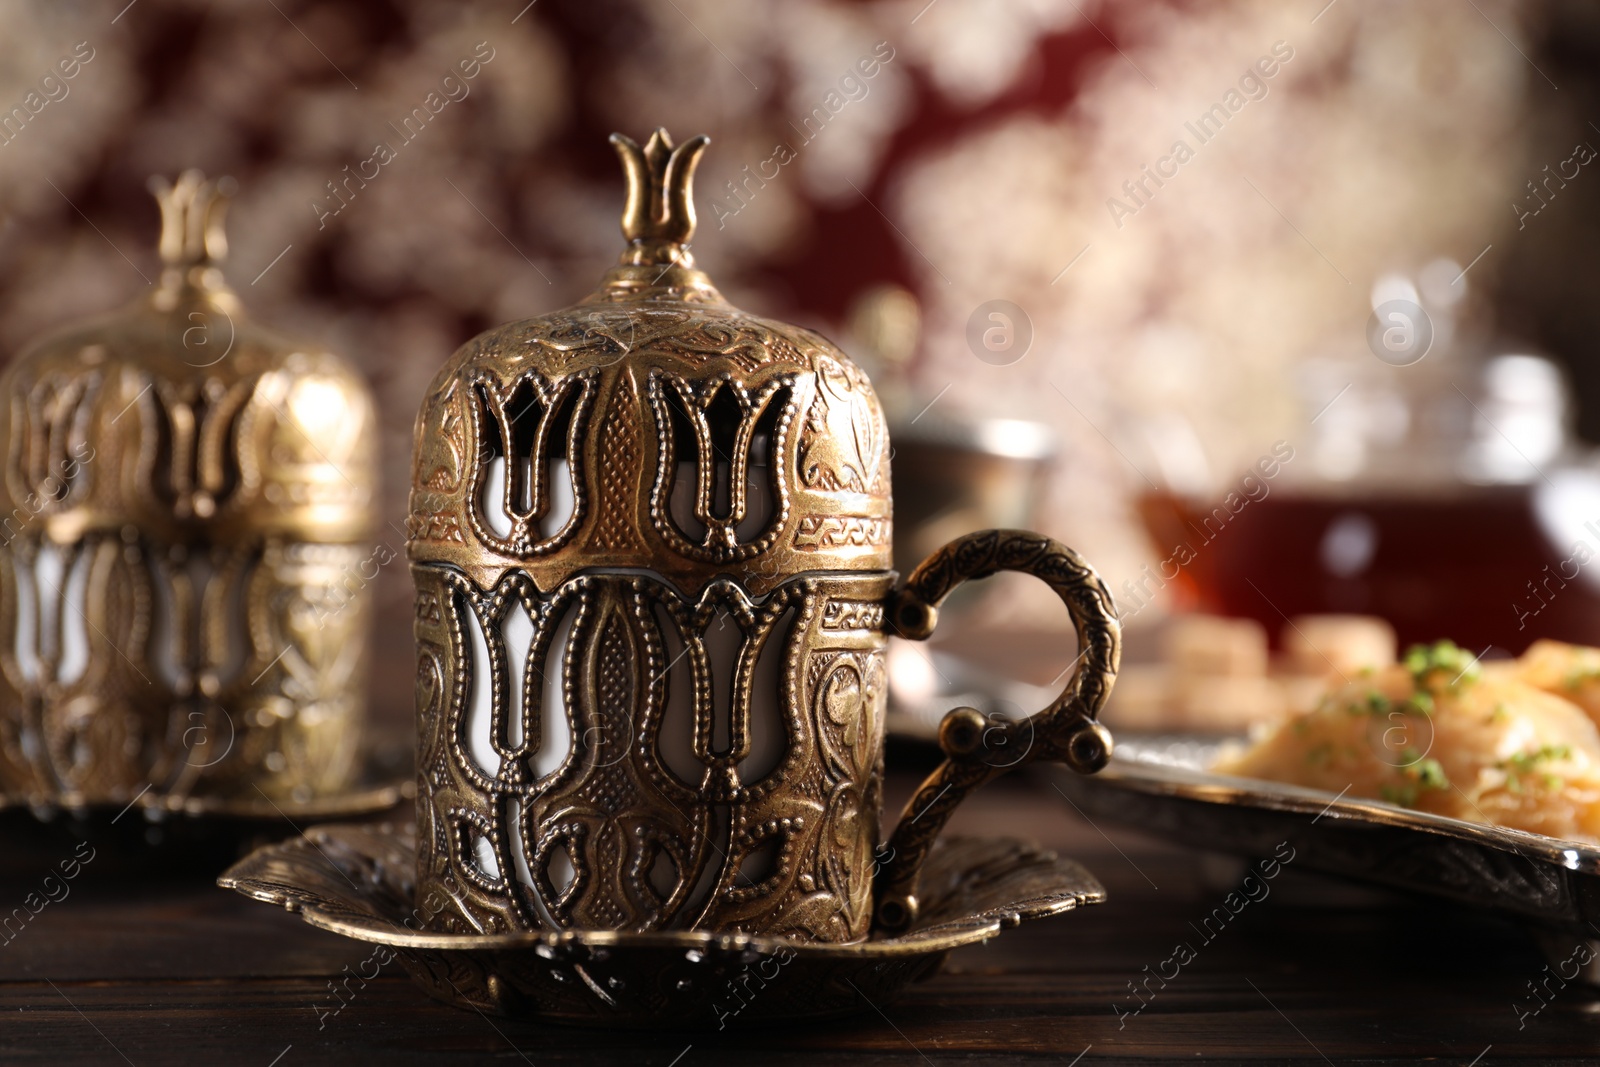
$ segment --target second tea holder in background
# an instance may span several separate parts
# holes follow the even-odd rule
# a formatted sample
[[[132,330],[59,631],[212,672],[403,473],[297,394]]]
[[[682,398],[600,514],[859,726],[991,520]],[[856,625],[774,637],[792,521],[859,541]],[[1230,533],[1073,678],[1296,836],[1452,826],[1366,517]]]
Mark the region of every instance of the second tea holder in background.
[[[0,431],[6,443],[0,510],[0,806],[76,812],[132,807],[195,815],[351,814],[392,804],[401,794],[363,767],[362,727],[371,589],[360,573],[374,519],[373,403],[363,382],[341,358],[318,346],[289,341],[251,322],[219,270],[226,248],[221,220],[229,187],[190,170],[174,184],[151,180],[161,206],[163,274],[149,295],[120,311],[66,329],[29,347],[8,368],[0,385]]]

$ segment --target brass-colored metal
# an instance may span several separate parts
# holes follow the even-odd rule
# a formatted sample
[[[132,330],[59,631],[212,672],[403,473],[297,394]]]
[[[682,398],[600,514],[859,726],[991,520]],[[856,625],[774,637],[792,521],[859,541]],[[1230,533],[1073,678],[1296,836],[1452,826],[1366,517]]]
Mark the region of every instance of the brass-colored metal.
[[[1014,768],[1038,760],[1064,762],[1080,773],[1095,774],[1110,760],[1113,744],[1110,732],[1095,720],[1108,698],[1120,663],[1120,631],[1110,593],[1091,567],[1074,551],[1051,539],[1023,531],[981,531],[956,540],[920,564],[894,596],[894,633],[914,640],[927,639],[936,625],[938,605],[961,583],[1007,570],[1030,574],[1046,582],[1066,604],[1076,629],[1080,652],[1065,690],[1049,707],[1024,720],[990,722],[972,708],[953,709],[942,724],[939,740],[946,759],[922,784],[907,805],[880,861],[876,892],[878,927],[888,931],[906,930],[918,913],[917,877],[930,848],[956,806],[977,787]]]
[[[349,775],[337,791],[274,797],[252,789],[248,795],[158,793],[152,788],[126,804],[41,810],[37,799],[0,794],[0,814],[30,810],[34,819],[70,821],[81,815],[95,815],[118,821],[125,814],[127,824],[159,822],[171,829],[187,822],[193,825],[177,831],[211,835],[220,824],[270,825],[281,833],[286,819],[295,826],[380,815],[416,798],[410,741],[406,739],[403,752],[390,745],[363,744]]]
[[[0,511],[0,790],[10,802],[71,806],[140,802],[181,808],[192,799],[309,800],[339,792],[356,761],[363,709],[370,545],[374,503],[373,405],[360,378],[333,353],[288,341],[252,322],[222,278],[223,212],[231,182],[211,182],[190,170],[174,184],[151,180],[161,206],[163,274],[151,294],[120,311],[47,337],[20,354],[0,381],[0,430],[7,445]]]
[[[424,891],[413,880],[417,865],[413,828],[336,825],[315,828],[305,837],[260,849],[222,874],[219,885],[295,912],[313,926],[372,944],[378,964],[395,958],[431,996],[459,1007],[544,1021],[607,1026],[697,1028],[710,1030],[871,1011],[907,985],[933,974],[951,949],[988,940],[1018,923],[1104,902],[1106,893],[1091,873],[1075,862],[1015,840],[951,838],[938,843],[927,858],[926,881],[929,889],[921,917],[906,933],[844,944],[805,943],[771,937],[688,931],[629,933],[610,931],[443,933],[432,930],[431,914],[450,907],[447,887]]]
[[[416,580],[422,891],[453,877],[466,887],[432,926],[455,931],[585,927],[643,930],[682,928],[779,932],[818,942],[856,940],[867,933],[882,729],[884,650],[881,604],[891,584],[888,446],[882,414],[866,379],[844,354],[816,334],[735,311],[696,268],[685,244],[694,229],[688,183],[705,138],[674,147],[661,130],[644,147],[613,137],[631,181],[623,227],[630,245],[595,294],[576,307],[492,331],[462,346],[433,383],[418,419],[408,547]],[[750,689],[758,662],[781,657],[788,752],[757,781],[749,774]],[[573,748],[564,766],[539,779],[530,767],[540,750],[541,691],[514,683],[549,672],[561,678]],[[692,742],[699,773],[680,778],[657,751],[672,691],[693,693]],[[480,767],[469,752],[463,726],[473,685],[492,685],[498,767]],[[474,678],[473,633],[497,637],[506,613],[521,610],[532,620],[532,640],[509,651],[488,639],[490,678]],[[713,676],[709,646],[731,626],[739,633],[738,669]],[[567,477],[573,506],[565,523],[549,522],[555,477]],[[573,627],[565,663],[544,658],[563,621]],[[564,887],[548,871],[561,849],[577,871]],[[503,494],[484,499],[494,465],[506,471]],[[764,521],[752,515],[755,478],[770,504]],[[660,862],[671,865],[670,884],[654,885],[644,876]],[[740,873],[760,854],[770,854],[765,869]],[[478,839],[492,850],[493,864],[478,861]]]
[[[883,413],[865,374],[820,335],[732,309],[693,262],[691,177],[707,139],[675,146],[661,129],[643,146],[612,136],[630,183],[622,226],[630,244],[595,293],[574,307],[488,331],[457,350],[430,386],[417,422],[407,547],[417,588],[419,895],[456,885],[429,929],[453,933],[519,930],[717,931],[832,943],[862,940],[873,923],[872,879],[889,862],[897,894],[912,884],[931,837],[905,837],[906,859],[888,861],[878,848],[888,606],[892,589],[889,448]],[[1080,737],[1115,672],[1115,621],[1099,579],[1068,550],[1032,535],[998,534],[987,569],[1028,568],[1056,584],[1093,645],[1064,697],[1039,725]],[[777,707],[780,755],[763,762],[761,706]],[[474,701],[489,702],[489,723],[472,736]],[[928,613],[948,589],[922,581]]]

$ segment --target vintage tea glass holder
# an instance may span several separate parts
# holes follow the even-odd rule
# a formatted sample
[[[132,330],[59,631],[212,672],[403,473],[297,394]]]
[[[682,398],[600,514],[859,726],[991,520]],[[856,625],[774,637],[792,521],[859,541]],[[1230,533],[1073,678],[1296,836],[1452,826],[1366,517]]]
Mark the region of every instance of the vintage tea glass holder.
[[[370,589],[357,576],[374,522],[373,404],[364,383],[338,355],[280,337],[251,321],[220,272],[226,248],[222,219],[230,186],[189,170],[174,183],[151,179],[162,213],[160,282],[131,306],[47,337],[22,352],[0,379],[0,427],[7,449],[0,503],[0,805],[79,811],[139,805],[152,812],[259,817],[285,810],[346,814],[394,803],[399,791],[379,789],[370,806],[349,791],[360,770]]]
[[[930,971],[950,948],[1020,920],[1104,899],[1082,867],[1012,842],[935,842],[954,807],[976,787],[1024,761],[1055,759],[1090,774],[1108,761],[1112,738],[1095,720],[1116,675],[1121,639],[1108,591],[1073,550],[1035,533],[987,530],[955,540],[894,585],[887,430],[869,381],[846,356],[817,333],[734,310],[693,263],[691,180],[707,137],[675,146],[661,129],[644,145],[613,135],[628,181],[622,259],[579,305],[486,332],[460,348],[431,383],[417,420],[407,544],[416,593],[418,776],[415,832],[332,827],[305,841],[261,851],[226,874],[221,884],[301,911],[311,923],[395,947],[408,968],[435,996],[484,1009],[570,1019],[669,1020],[714,1004],[704,974],[679,986],[661,967],[799,953],[819,969],[900,958],[872,987],[883,993]],[[888,635],[928,638],[941,601],[960,583],[1006,569],[1046,581],[1070,609],[1082,651],[1061,697],[1029,720],[995,723],[969,707],[950,712],[939,731],[945,760],[917,791],[887,843],[878,833]],[[835,983],[764,1011],[798,1016],[849,1010]]]

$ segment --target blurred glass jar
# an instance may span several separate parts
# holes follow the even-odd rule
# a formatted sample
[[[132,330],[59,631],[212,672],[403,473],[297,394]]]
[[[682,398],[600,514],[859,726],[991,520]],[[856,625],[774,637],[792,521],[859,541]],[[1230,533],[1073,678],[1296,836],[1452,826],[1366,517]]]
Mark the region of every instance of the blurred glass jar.
[[[1197,490],[1205,463],[1194,433],[1143,433],[1142,446],[1155,454],[1154,470],[1188,473],[1140,499],[1140,513],[1163,558],[1179,606],[1258,620],[1277,633],[1287,618],[1316,612],[1378,615],[1394,625],[1403,643],[1449,637],[1480,652],[1496,647],[1516,654],[1540,637],[1600,645],[1600,553],[1600,467],[1570,439],[1570,397],[1562,372],[1549,360],[1505,343],[1478,341],[1465,305],[1463,269],[1450,260],[1436,260],[1414,278],[1384,276],[1374,285],[1367,340],[1371,356],[1334,355],[1309,359],[1300,367],[1299,382],[1306,422],[1302,436],[1282,443],[1272,458],[1282,467],[1271,482],[1259,477],[1223,489],[1217,499]]]

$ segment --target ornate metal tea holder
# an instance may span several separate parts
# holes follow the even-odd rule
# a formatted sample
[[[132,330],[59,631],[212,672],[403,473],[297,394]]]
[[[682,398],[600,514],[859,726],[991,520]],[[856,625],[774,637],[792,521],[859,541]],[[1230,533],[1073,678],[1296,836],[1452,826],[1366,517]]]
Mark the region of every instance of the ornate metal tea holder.
[[[387,810],[407,793],[408,761],[372,751],[363,727],[375,478],[372,399],[360,377],[335,353],[283,337],[253,322],[223,278],[223,216],[231,185],[189,170],[174,183],[151,179],[162,213],[160,282],[126,309],[73,325],[30,346],[8,366],[0,383],[0,431],[7,449],[0,481],[0,809],[87,822],[139,812],[151,821],[299,822]]]
[[[1105,893],[1079,865],[1012,841],[936,841],[954,808],[978,786],[1020,763],[1046,758],[1092,773],[1110,758],[1111,736],[1095,721],[1117,670],[1121,636],[1105,585],[1073,550],[1034,533],[991,529],[953,540],[897,586],[891,564],[889,449],[882,410],[865,374],[822,336],[733,309],[692,261],[692,177],[705,137],[674,146],[661,129],[643,146],[613,135],[629,184],[622,226],[630,245],[594,293],[576,306],[486,332],[459,348],[432,382],[417,421],[408,542],[416,595],[418,770],[416,829],[333,827],[258,853],[225,873],[220,884],[300,912],[309,923],[392,948],[429,993],[482,1010],[612,1024],[697,1026],[855,1011],[936,968],[947,952],[1018,922],[1101,901]],[[1069,608],[1082,650],[1063,693],[1026,721],[992,721],[970,707],[950,712],[939,731],[945,762],[917,791],[889,840],[879,838],[888,636],[927,639],[954,588],[1005,569],[1043,579]],[[753,980],[785,984],[783,994],[728,1000]]]

